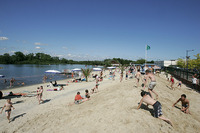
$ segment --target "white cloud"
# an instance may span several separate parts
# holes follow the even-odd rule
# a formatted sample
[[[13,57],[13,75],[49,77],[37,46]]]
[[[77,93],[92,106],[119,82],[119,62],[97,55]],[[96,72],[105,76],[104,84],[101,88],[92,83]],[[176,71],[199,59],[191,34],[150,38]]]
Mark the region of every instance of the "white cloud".
[[[71,57],[73,55],[69,54],[67,56]]]
[[[42,47],[37,47],[39,46],[35,47],[36,49],[40,49]]]
[[[34,44],[36,45],[40,45],[47,46],[49,44],[43,44],[39,42],[35,42]]]
[[[8,38],[6,37],[0,37],[0,40],[8,40]]]

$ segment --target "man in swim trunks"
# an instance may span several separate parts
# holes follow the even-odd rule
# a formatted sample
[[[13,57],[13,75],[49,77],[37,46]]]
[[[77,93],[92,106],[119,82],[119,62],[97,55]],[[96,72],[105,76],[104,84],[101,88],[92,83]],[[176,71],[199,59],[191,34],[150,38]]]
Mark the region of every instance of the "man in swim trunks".
[[[179,81],[177,87],[177,88],[180,87],[180,89],[182,85],[182,81]]]
[[[181,101],[182,105],[181,111],[187,114],[189,114],[190,113],[189,108],[189,101],[190,100],[186,99],[186,95],[184,93],[183,95],[182,93],[181,98],[178,99],[176,103],[173,104],[173,107],[179,102]]]
[[[7,102],[6,103],[3,107],[0,113],[1,114],[5,107],[5,111],[9,124],[10,122],[11,108],[13,108],[13,111],[15,109],[12,105],[11,99],[7,99]]]
[[[152,97],[151,99],[151,95],[150,97],[147,92],[143,91],[141,93],[142,98],[139,104],[137,109],[139,109],[141,106],[143,102],[147,104],[147,106],[150,105],[152,105],[154,110],[154,117],[158,118],[165,121],[171,125],[172,126],[173,126],[172,122],[168,119],[164,117],[162,111],[162,107],[159,101],[155,101]]]
[[[156,81],[155,77],[153,73],[149,73],[151,72],[148,70],[146,70],[146,76],[147,74],[146,79],[148,79],[148,77],[151,81],[149,85],[148,89],[150,93],[152,98],[153,98],[152,91],[156,96],[156,98],[158,98],[158,94],[152,89],[154,89],[156,85]]]
[[[140,70],[139,68],[136,74],[137,83],[137,87],[139,87],[139,83],[141,76]]]

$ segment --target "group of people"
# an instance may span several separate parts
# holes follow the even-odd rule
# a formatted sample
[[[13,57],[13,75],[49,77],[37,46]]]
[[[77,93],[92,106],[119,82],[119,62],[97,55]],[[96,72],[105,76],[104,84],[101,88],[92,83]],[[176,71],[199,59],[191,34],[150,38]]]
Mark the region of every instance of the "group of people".
[[[158,94],[154,91],[154,87],[156,86],[156,79],[153,73],[150,72],[152,71],[146,70],[146,75],[144,77],[144,84],[146,83],[147,79],[150,79],[151,81],[148,87],[148,90],[149,92],[142,90],[141,94],[142,98],[139,104],[137,109],[139,109],[144,101],[147,105],[148,108],[148,105],[152,105],[154,109],[154,117],[161,119],[165,121],[171,125],[173,126],[171,120],[164,117],[162,111],[162,106],[160,102],[155,100],[153,97],[152,92],[156,95],[156,99],[158,98]],[[185,94],[182,94],[180,98],[173,104],[173,108],[179,101],[180,103],[181,101],[182,105],[181,111],[187,114],[189,114],[190,113],[189,108],[189,100],[187,99]],[[141,75],[139,69],[136,75],[137,81],[137,86],[138,86]],[[177,85],[181,87],[182,82],[179,81]],[[173,80],[169,81],[174,83],[173,75],[171,78]]]

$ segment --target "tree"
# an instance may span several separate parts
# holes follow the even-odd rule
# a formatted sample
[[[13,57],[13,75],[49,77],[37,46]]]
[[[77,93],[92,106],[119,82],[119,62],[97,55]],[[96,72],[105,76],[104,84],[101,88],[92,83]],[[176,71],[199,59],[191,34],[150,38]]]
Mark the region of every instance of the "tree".
[[[86,80],[87,83],[88,81],[88,77],[92,71],[92,69],[88,69],[90,68],[86,69],[81,69],[84,76],[85,76]]]

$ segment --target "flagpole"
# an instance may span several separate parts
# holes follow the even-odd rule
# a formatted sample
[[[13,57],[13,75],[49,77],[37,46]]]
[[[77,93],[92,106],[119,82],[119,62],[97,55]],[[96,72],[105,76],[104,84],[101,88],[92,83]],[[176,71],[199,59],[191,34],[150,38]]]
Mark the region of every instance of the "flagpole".
[[[145,45],[145,64],[144,68],[145,72],[146,70],[145,67],[146,69],[146,65],[147,53],[147,45]]]

